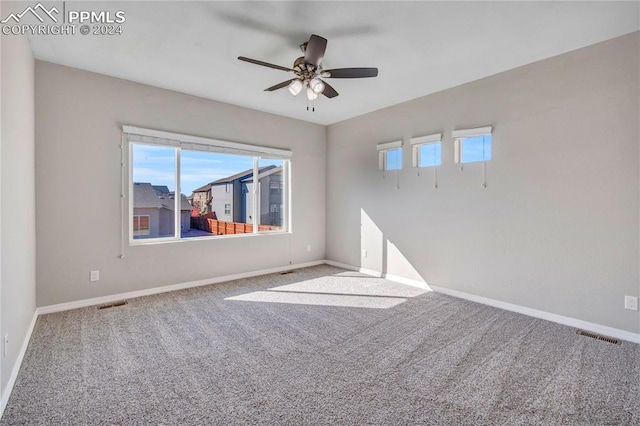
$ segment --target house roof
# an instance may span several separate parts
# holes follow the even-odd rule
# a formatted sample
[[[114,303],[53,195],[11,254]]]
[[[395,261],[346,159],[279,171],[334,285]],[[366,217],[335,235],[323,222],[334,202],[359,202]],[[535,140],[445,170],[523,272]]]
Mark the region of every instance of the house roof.
[[[201,187],[197,188],[192,191],[192,194],[196,192],[206,192],[210,190],[212,185],[212,183],[209,183]]]
[[[237,180],[243,180],[253,175],[253,168],[252,168],[228,177],[219,179],[211,183],[211,185],[219,185],[223,184],[230,183]],[[265,171],[275,167],[277,167],[273,165],[269,165],[259,169],[259,175]]]
[[[160,196],[164,194],[170,194],[171,192],[166,185],[152,185],[152,186],[156,192],[157,195]]]
[[[258,180],[259,179],[261,179],[265,177],[269,176],[273,174],[282,173],[283,167],[281,166],[268,166],[264,168],[263,168],[259,174]],[[250,176],[242,180],[242,182],[247,183],[253,182],[253,175]]]
[[[253,167],[236,174],[216,180],[193,190],[191,194],[198,192],[206,192],[210,190],[212,186],[216,186],[224,184],[232,183],[237,180],[243,181],[248,178],[252,178],[253,172]],[[277,166],[271,165],[265,166],[259,169],[260,177],[266,171],[274,168]]]
[[[173,211],[174,209],[174,193],[169,191],[166,186],[154,186],[149,183],[144,183],[134,182],[134,208],[164,208]],[[185,195],[181,194],[181,210],[186,210],[191,211],[192,207],[188,202]],[[166,187],[166,192],[163,191]]]

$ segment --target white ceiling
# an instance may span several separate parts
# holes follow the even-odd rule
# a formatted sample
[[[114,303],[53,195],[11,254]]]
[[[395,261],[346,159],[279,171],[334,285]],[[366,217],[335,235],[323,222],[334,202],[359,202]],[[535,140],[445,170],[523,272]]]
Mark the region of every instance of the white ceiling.
[[[125,10],[127,19],[120,36],[32,36],[31,42],[35,58],[285,116],[322,124],[330,124],[625,34],[640,29],[639,4],[634,2],[194,2],[107,2],[67,3],[68,8],[91,10]],[[265,88],[291,78],[289,73],[238,61],[237,56],[245,56],[289,67],[300,54],[299,46],[313,33],[329,39],[324,61],[324,69],[347,67],[379,67],[379,77],[359,80],[331,79],[330,83],[341,94],[333,99],[321,98],[315,103],[316,112],[307,111],[304,93],[295,98],[285,89],[264,93]]]

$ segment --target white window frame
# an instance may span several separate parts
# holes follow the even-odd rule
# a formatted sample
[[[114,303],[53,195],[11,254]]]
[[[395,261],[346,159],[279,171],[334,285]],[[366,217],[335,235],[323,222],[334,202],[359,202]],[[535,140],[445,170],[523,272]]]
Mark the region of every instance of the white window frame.
[[[402,140],[401,140],[391,142],[381,143],[377,145],[378,155],[378,165],[380,171],[389,171],[387,168],[387,152],[400,148],[400,167],[393,170],[401,170],[403,167],[403,157]]]
[[[291,167],[292,151],[287,149],[273,148],[194,136],[124,125],[123,130],[123,146],[127,141],[128,151],[128,202],[127,216],[122,218],[122,224],[128,224],[129,245],[140,245],[197,240],[215,240],[223,238],[240,238],[250,236],[269,234],[292,234],[291,219]],[[259,231],[259,223],[254,223],[253,233],[184,238],[180,237],[181,223],[181,196],[175,196],[174,215],[175,224],[173,237],[134,239],[133,228],[134,205],[133,200],[133,144],[156,146],[172,147],[176,150],[175,161],[176,194],[181,194],[180,177],[180,158],[181,150],[210,152],[248,156],[253,158],[253,177],[259,177],[258,163],[261,158],[283,160],[283,185],[286,185],[286,193],[283,199],[283,230]],[[253,194],[254,199],[252,216],[256,222],[259,222],[260,202],[258,185],[254,185]],[[126,174],[123,170],[122,177],[122,186],[125,187],[124,179]],[[121,167],[125,169],[125,160]],[[122,197],[126,196],[123,190]]]
[[[412,148],[412,165],[414,168],[421,167],[420,164],[421,146],[441,144],[440,145],[441,148],[442,136],[441,132],[436,134],[433,134],[419,137],[411,138],[410,140],[410,144]],[[442,163],[442,153],[440,159],[440,164],[437,165],[425,166],[422,168],[433,167],[439,167]]]
[[[229,203],[225,203],[224,208],[224,215],[231,215],[231,204]],[[228,208],[227,210],[227,206],[229,206]]]
[[[452,132],[452,136],[454,141],[454,162],[457,164],[469,164],[462,162],[462,152],[465,139],[474,137],[487,136],[491,136],[493,130],[492,126],[486,126],[477,128],[456,130]],[[484,163],[489,160],[476,161]]]

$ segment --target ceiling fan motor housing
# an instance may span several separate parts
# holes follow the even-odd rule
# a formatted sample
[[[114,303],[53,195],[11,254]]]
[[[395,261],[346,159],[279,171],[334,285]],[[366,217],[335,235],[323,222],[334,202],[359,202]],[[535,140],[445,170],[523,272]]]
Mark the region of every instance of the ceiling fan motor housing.
[[[301,80],[307,85],[308,81],[316,77],[316,73],[317,67],[312,64],[306,63],[305,58],[303,57],[299,57],[294,61],[293,68],[294,72],[298,77]]]

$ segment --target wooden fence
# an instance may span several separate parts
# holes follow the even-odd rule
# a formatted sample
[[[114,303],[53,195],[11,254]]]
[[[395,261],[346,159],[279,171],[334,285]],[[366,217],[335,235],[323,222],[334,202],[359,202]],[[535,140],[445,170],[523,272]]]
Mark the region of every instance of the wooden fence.
[[[203,217],[191,217],[191,227],[217,235],[225,235],[236,234],[253,233],[253,225],[244,223],[228,222],[220,221]],[[258,232],[277,230],[282,230],[283,228],[278,226],[262,225],[258,225]]]

